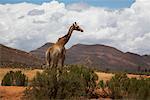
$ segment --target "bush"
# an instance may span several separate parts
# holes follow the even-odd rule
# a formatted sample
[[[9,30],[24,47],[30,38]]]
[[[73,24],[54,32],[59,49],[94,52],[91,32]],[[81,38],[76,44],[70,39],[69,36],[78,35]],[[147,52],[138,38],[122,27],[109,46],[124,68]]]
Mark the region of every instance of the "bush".
[[[131,80],[130,78],[130,83],[128,87],[128,92],[127,90],[128,94],[127,98],[134,99],[149,100],[150,98],[150,78],[148,79],[142,79],[144,78],[140,79],[132,78]]]
[[[93,91],[96,86],[96,85],[95,81],[97,77],[92,70],[89,69],[84,67],[80,66],[73,65],[66,68],[64,68],[63,67],[62,72],[58,79],[57,76],[57,72],[55,68],[54,68],[50,70],[46,70],[42,73],[37,73],[36,77],[32,80],[32,82],[30,86],[25,92],[25,98],[33,100],[40,100],[61,99],[78,99],[82,97],[88,97],[91,92]]]
[[[98,88],[100,88],[104,89],[106,86],[103,80],[100,80],[98,83]]]
[[[27,75],[24,75],[21,71],[17,71],[15,72],[11,71],[7,73],[4,77],[1,84],[3,86],[26,86],[28,82],[28,80],[26,76]]]
[[[123,98],[124,95],[125,97],[126,93],[129,83],[129,79],[126,74],[118,73],[119,74],[114,74],[116,75],[112,77],[112,78],[108,83],[108,87],[111,91],[111,97],[114,99],[118,99]]]
[[[100,80],[97,85],[97,86],[100,90],[101,88],[103,93],[99,94],[102,95],[100,96],[104,98],[109,97],[109,92],[107,87],[107,83],[106,83],[102,80]]]
[[[83,66],[73,65],[69,67],[70,71],[75,73],[75,74],[80,76],[78,77],[83,77],[83,84],[86,88],[85,89],[85,93],[86,97],[91,98],[97,97],[97,94],[94,93],[94,91],[96,87],[96,80],[98,80],[98,78],[97,74],[94,73],[94,71],[88,68],[87,68]]]
[[[129,99],[133,99],[148,100],[150,99],[150,78],[148,79],[142,79],[144,78],[139,79],[133,78],[129,79],[126,74],[115,74],[114,78],[113,76],[112,78],[108,83],[108,87],[111,91],[111,98],[116,99],[122,99],[120,98]]]

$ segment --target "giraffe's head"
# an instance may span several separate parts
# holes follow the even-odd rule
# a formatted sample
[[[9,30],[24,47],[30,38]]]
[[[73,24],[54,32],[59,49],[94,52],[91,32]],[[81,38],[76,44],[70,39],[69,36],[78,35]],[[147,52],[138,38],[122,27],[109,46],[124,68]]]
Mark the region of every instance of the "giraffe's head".
[[[74,24],[73,22],[73,26],[72,24],[74,30],[78,31],[83,32],[83,29],[78,26],[76,22]]]

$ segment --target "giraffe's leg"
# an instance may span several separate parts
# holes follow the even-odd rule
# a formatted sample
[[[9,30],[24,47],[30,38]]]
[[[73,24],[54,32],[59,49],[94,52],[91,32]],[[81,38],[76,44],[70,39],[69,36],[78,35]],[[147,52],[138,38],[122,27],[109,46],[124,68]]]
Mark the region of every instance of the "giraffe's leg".
[[[57,68],[58,62],[58,57],[56,57],[58,56],[54,57],[53,61],[52,59],[53,65],[54,66],[52,67]]]
[[[61,59],[61,67],[63,67],[64,66],[65,56],[64,54]]]
[[[66,51],[64,47],[61,54],[61,67],[65,66],[64,65],[65,57]]]
[[[59,67],[59,73],[61,74],[63,70],[65,58],[65,55],[63,55],[60,59],[60,63],[61,65]]]
[[[51,61],[51,68],[55,70],[57,70],[58,60],[57,56],[54,56]]]
[[[56,68],[54,67],[55,65],[55,61],[54,63],[55,59],[53,59],[55,58],[51,59],[51,63],[50,68]]]
[[[53,67],[56,69],[56,74],[57,82],[59,79],[59,75],[60,77],[58,64],[59,58],[59,56],[57,56],[54,63],[55,63]]]
[[[49,65],[49,52],[46,52],[46,56],[45,54],[46,60],[46,67],[50,66]]]
[[[50,51],[46,52],[46,67],[49,68],[50,68],[51,64],[51,60]]]

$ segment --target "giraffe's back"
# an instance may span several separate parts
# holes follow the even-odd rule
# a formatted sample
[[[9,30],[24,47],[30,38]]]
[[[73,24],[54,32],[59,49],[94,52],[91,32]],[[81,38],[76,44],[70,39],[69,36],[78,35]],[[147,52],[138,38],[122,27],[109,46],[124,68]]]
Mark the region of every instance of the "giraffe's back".
[[[51,58],[52,57],[56,57],[61,56],[62,53],[64,49],[64,47],[57,45],[53,45],[52,47],[48,48],[47,52],[45,53],[50,53]]]

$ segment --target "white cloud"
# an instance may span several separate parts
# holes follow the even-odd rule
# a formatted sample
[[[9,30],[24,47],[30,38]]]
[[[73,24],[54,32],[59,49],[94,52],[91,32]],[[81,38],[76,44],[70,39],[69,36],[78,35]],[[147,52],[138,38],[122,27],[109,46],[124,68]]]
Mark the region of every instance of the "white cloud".
[[[41,15],[44,14],[44,10],[33,9],[33,10],[28,12],[28,15],[33,16],[37,15]]]
[[[78,2],[80,3],[75,3],[67,5],[66,8],[70,10],[72,10],[81,11],[89,8],[90,6],[87,4],[83,2]]]
[[[143,54],[150,54],[150,16],[149,18],[150,13],[149,9],[150,9],[150,0],[136,0],[136,2],[129,8],[118,10],[114,10],[97,7],[93,7],[86,4],[80,3],[68,5],[66,6],[62,3],[56,2],[58,1],[53,1],[49,3],[45,3],[41,5],[26,3],[0,5],[0,43],[5,44],[5,45],[28,51],[36,48],[47,42],[56,42],[57,39],[67,33],[69,27],[73,22],[77,21],[84,30],[86,32],[82,33],[75,31],[68,44],[69,47],[77,43],[95,44],[103,44],[112,46],[124,51],[128,51]]]

